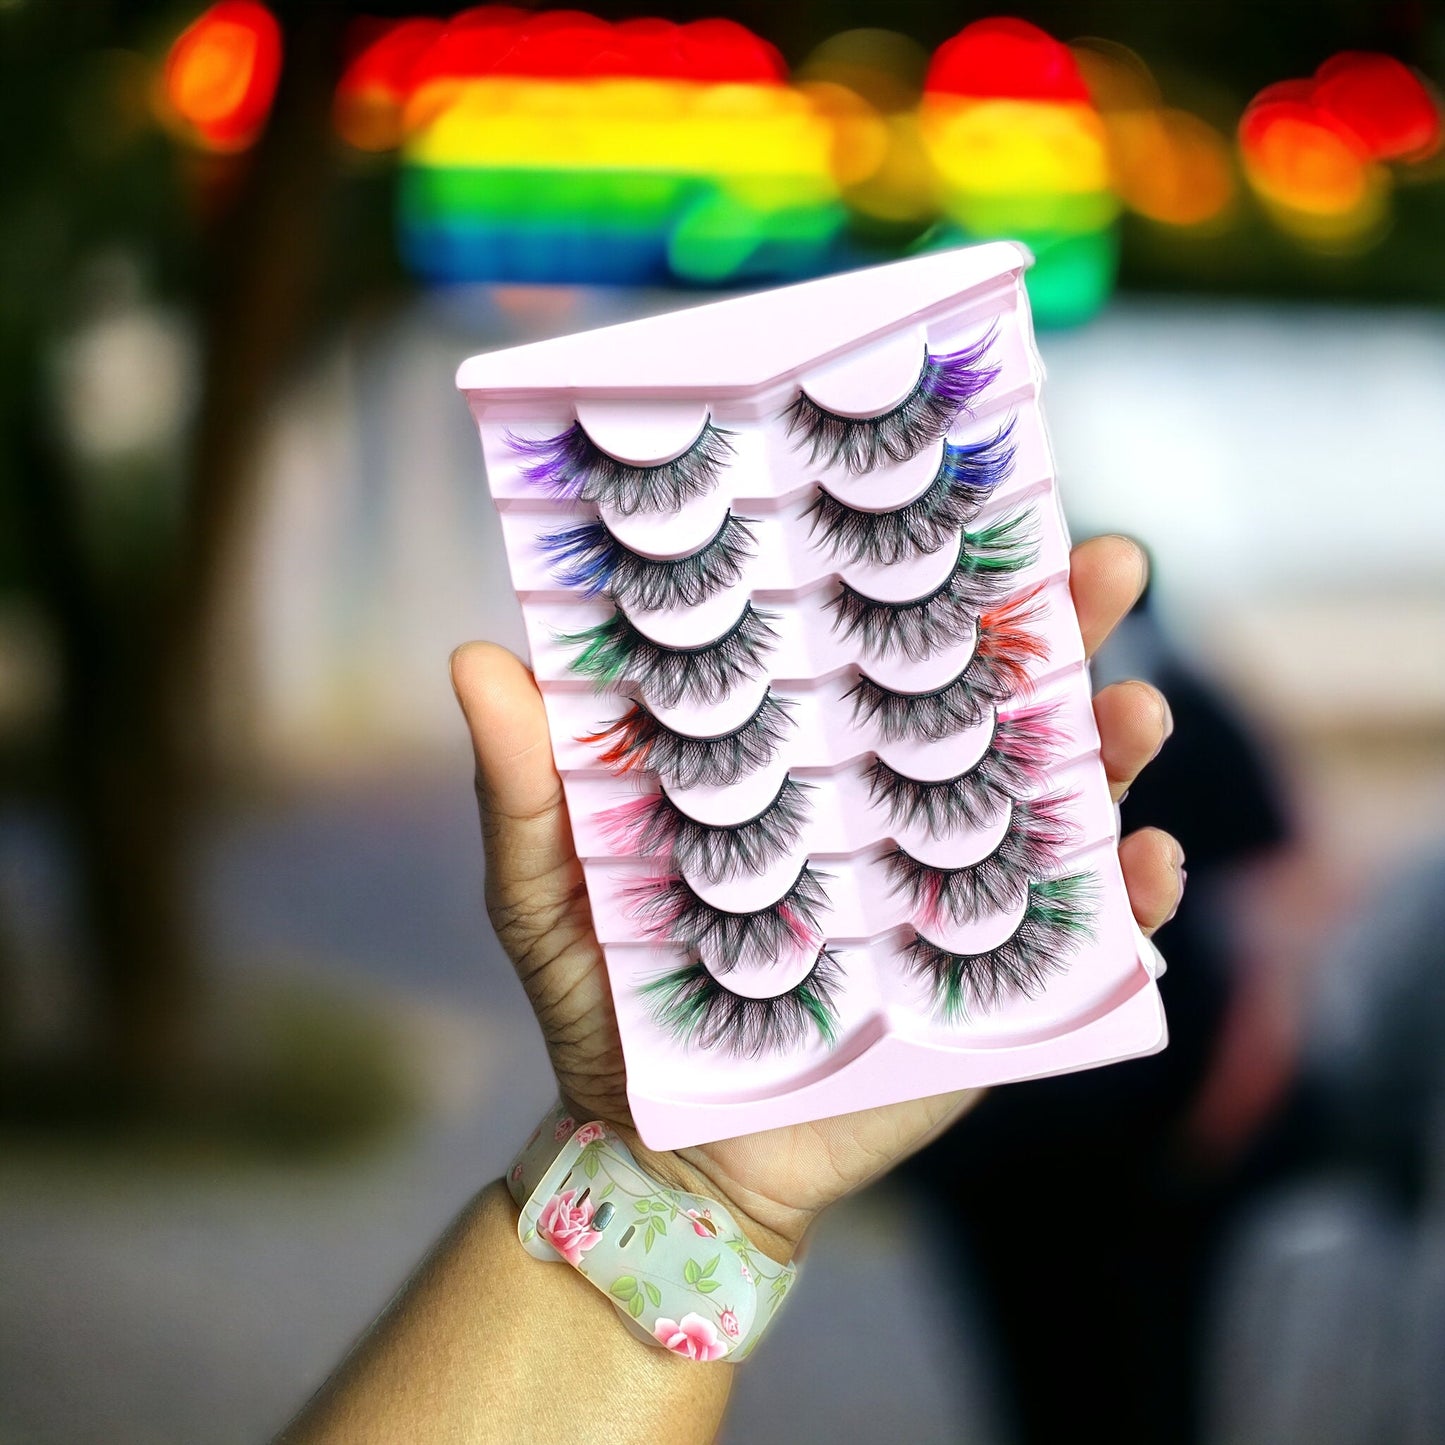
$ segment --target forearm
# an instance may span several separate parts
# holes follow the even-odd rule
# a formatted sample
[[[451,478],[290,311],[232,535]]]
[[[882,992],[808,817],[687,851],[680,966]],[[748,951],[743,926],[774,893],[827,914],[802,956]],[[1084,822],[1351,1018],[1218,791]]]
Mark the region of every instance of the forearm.
[[[286,1445],[389,1445],[401,1439],[419,1445],[562,1439],[578,1443],[647,1438],[662,1445],[689,1445],[714,1439],[731,1385],[731,1366],[688,1362],[642,1344],[627,1332],[606,1300],[571,1268],[531,1258],[517,1242],[515,1207],[502,1184],[496,1182],[471,1204],[331,1380],[280,1439]]]

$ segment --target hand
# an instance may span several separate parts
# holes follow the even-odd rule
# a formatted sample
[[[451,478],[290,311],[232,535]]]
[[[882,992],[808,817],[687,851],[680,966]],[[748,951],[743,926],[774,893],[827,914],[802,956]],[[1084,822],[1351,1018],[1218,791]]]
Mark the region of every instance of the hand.
[[[622,1052],[600,945],[594,936],[581,864],[575,855],[561,782],[554,768],[542,700],[532,676],[516,658],[496,645],[472,642],[452,657],[452,680],[472,735],[486,864],[488,913],[537,1013],[562,1093],[577,1118],[602,1118],[625,1136],[642,1166],[674,1186],[717,1198],[728,1206],[755,1243],[781,1261],[791,1257],[809,1224],[823,1208],[887,1170],[953,1122],[980,1094],[975,1090],[918,1100],[663,1154],[645,1149],[630,1126]],[[1071,556],[1071,587],[1087,654],[1093,653],[1141,594],[1148,570],[1143,551],[1126,538],[1106,536],[1078,545]],[[1159,750],[1172,727],[1164,698],[1143,682],[1122,682],[1102,690],[1094,700],[1103,761],[1116,801]],[[1182,849],[1168,834],[1146,828],[1124,839],[1118,852],[1135,917],[1150,934],[1173,914],[1182,892]]]

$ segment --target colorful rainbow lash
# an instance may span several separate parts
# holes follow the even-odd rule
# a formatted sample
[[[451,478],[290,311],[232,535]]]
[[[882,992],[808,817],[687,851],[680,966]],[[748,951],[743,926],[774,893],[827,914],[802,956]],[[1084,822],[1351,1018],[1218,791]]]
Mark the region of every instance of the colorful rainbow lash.
[[[769,690],[751,716],[735,728],[720,734],[699,736],[675,732],[635,700],[626,714],[593,733],[578,737],[580,743],[604,747],[598,759],[619,774],[650,768],[673,787],[686,788],[701,785],[727,786],[770,763],[785,734],[794,723],[790,713],[792,699],[779,699]]]
[[[757,1058],[763,1054],[789,1051],[805,1045],[813,1035],[831,1048],[836,1039],[837,999],[843,976],[834,954],[823,948],[805,978],[784,993],[770,997],[751,997],[733,992],[715,978],[701,958],[643,984],[640,989],[658,1026],[679,1042],[707,1049],[716,1048],[736,1057]]]
[[[973,922],[990,913],[1009,912],[1025,899],[1031,881],[1057,870],[1063,852],[1078,839],[1078,831],[1063,814],[1076,799],[1059,795],[1013,804],[1005,830],[994,850],[974,863],[954,868],[937,867],[918,860],[896,844],[881,859],[895,892],[904,894],[925,925]]]
[[[877,511],[852,508],[821,487],[802,515],[809,520],[809,535],[841,561],[888,565],[937,551],[974,519],[998,484],[1012,474],[1015,450],[1010,439],[1015,420],[1010,419],[993,437],[971,444],[944,443],[942,462],[929,487],[914,500],[898,508]]]
[[[578,633],[559,635],[559,643],[582,648],[568,669],[592,681],[599,690],[613,689],[625,681],[635,682],[654,706],[672,707],[684,700],[712,704],[724,699],[736,684],[758,674],[768,653],[779,638],[772,625],[778,616],[755,608],[749,600],[735,622],[720,636],[696,645],[676,647],[662,644],[644,634],[620,609],[603,622]]]
[[[1044,782],[1046,770],[1062,749],[1063,736],[1053,723],[1061,705],[1052,702],[1006,714],[995,711],[991,736],[978,762],[962,774],[942,780],[918,780],[900,773],[879,756],[864,769],[873,801],[885,809],[893,826],[921,823],[933,835],[946,836],[991,822],[1011,799],[1036,791]]]
[[[521,469],[527,480],[555,499],[603,504],[624,517],[638,513],[672,511],[713,489],[723,466],[733,454],[732,433],[716,427],[709,419],[693,442],[676,457],[663,463],[641,466],[623,462],[597,447],[578,420],[557,436],[532,439],[508,433],[508,444],[526,460]]]
[[[794,848],[810,811],[809,786],[786,775],[776,795],[760,812],[738,823],[706,824],[686,814],[664,791],[628,801],[602,814],[598,820],[605,837],[620,852],[666,859],[669,869],[718,883],[745,873],[760,874]]]
[[[756,539],[747,520],[729,512],[713,537],[698,550],[680,557],[654,558],[632,551],[617,539],[600,519],[541,536],[538,548],[554,564],[553,575],[559,583],[590,597],[606,593],[619,603],[644,612],[695,606],[740,580],[746,561],[756,552]]]
[[[887,462],[904,462],[946,435],[962,411],[998,376],[1001,367],[981,365],[994,340],[993,330],[972,347],[944,355],[927,355],[918,379],[906,397],[891,409],[869,417],[851,417],[828,411],[802,391],[783,413],[789,434],[797,437],[795,447],[809,447],[809,464],[815,464],[821,458],[858,476]]]
[[[838,591],[825,605],[833,613],[833,630],[847,639],[857,638],[866,656],[877,658],[900,654],[918,662],[960,641],[972,628],[980,610],[999,599],[1014,583],[1017,572],[1033,563],[1038,554],[1029,513],[1025,512],[960,538],[954,567],[941,584],[921,597],[899,602],[876,600],[841,580]]]
[[[794,954],[818,943],[822,936],[819,911],[829,906],[822,875],[805,862],[791,886],[780,898],[760,909],[745,911],[724,910],[702,898],[683,875],[645,880],[624,890],[646,935],[658,941],[685,946],[716,960],[716,972],[728,973],[742,961],[773,963],[783,954]]]
[[[976,725],[990,708],[1029,688],[1028,663],[1047,656],[1045,641],[1028,630],[1043,609],[1039,585],[978,618],[976,647],[970,661],[954,679],[931,691],[920,693],[891,691],[864,674],[846,696],[852,698],[854,724],[873,726],[882,741],[895,742],[906,738],[934,742]]]
[[[1025,913],[1013,933],[1002,944],[979,954],[954,953],[917,934],[903,950],[905,968],[931,985],[935,1010],[949,1023],[964,1022],[975,1012],[987,1013],[1012,997],[1034,998],[1052,978],[1065,969],[1069,958],[1085,940],[1093,936],[1093,902],[1097,892],[1097,875],[1081,873],[1029,884]]]

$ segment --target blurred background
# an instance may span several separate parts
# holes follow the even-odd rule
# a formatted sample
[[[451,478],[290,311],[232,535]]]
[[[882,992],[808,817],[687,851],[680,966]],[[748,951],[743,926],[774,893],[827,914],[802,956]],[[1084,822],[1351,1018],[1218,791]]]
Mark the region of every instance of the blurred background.
[[[484,921],[468,751],[446,678],[447,652],[468,637],[521,640],[474,435],[451,377],[467,353],[978,238],[1027,240],[1060,478],[1076,532],[1128,530],[1152,550],[1155,583],[1098,668],[1159,681],[1174,702],[1176,739],[1124,806],[1126,825],[1169,825],[1189,852],[1191,898],[1161,935],[1173,1045],[1157,1059],[998,1093],[926,1158],[828,1217],[773,1345],[741,1374],[726,1438],[741,1441],[1130,1441],[1370,1445],[1445,1441],[1445,313],[1445,10],[1425,0],[1020,3],[1006,18],[935,0],[672,5],[665,20],[491,7],[450,16],[397,4],[0,3],[0,1443],[217,1445],[265,1439],[296,1409],[475,1187],[498,1174],[549,1098],[549,1074],[528,1008]],[[841,1324],[866,1298],[870,1330]]]

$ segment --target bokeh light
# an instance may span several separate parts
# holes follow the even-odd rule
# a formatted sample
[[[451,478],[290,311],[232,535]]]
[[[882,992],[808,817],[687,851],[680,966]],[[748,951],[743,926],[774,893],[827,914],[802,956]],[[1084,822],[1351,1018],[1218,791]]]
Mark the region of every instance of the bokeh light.
[[[160,107],[167,122],[198,148],[220,152],[243,151],[253,144],[265,126],[282,67],[282,39],[279,25],[268,10],[254,0],[223,0],[204,12],[176,38],[165,62]]]
[[[1239,123],[1239,140],[1245,174],[1260,201],[1278,225],[1301,239],[1327,246],[1357,244],[1378,234],[1387,219],[1392,181],[1387,162],[1410,164],[1426,159],[1440,149],[1441,127],[1438,105],[1418,77],[1405,66],[1385,55],[1346,51],[1325,62],[1310,79],[1284,81],[1265,88],[1251,101]]]
[[[932,225],[938,210],[936,178],[921,137],[917,112],[930,55],[918,42],[900,32],[870,28],[841,32],[822,43],[800,64],[793,79],[827,118],[833,133],[832,171],[855,228],[878,238],[905,242]]]
[[[1229,145],[1224,135],[1202,118],[1163,104],[1160,87],[1142,58],[1126,47],[1102,40],[1091,39],[1076,43],[1071,50],[1103,119],[1108,145],[1113,185],[1123,206],[1155,222],[1177,227],[1198,227],[1219,221],[1228,214],[1237,190]]]

